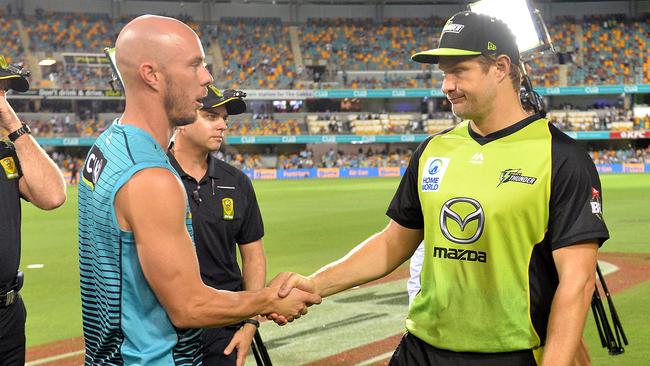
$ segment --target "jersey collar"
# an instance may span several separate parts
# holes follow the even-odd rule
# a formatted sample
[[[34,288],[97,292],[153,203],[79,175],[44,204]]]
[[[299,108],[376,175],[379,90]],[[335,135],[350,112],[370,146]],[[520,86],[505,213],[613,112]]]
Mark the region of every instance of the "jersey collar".
[[[494,141],[512,134],[522,129],[538,119],[542,118],[541,114],[538,113],[531,115],[520,121],[503,129],[496,131],[485,136],[482,136],[474,131],[471,127],[471,123],[468,123],[468,131],[471,138],[481,145],[484,145],[490,142]]]

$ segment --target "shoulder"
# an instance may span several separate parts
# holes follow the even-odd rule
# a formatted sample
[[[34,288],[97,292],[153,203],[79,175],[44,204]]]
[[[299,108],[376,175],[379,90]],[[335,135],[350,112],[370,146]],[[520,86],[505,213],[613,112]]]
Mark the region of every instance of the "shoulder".
[[[573,139],[553,125],[552,123],[548,122],[548,125],[551,136],[551,145],[553,164],[558,168],[562,167],[569,168],[574,168],[578,166],[585,166],[589,167],[593,166],[593,162],[585,149]]]
[[[240,170],[221,160],[211,157],[210,162],[211,168],[222,177],[227,180],[232,180],[238,183],[249,182],[250,180],[248,176]]]
[[[459,127],[465,123],[461,123],[457,125],[436,133],[427,137],[416,149],[412,157],[412,161],[418,161],[421,156],[423,152],[429,144],[434,142],[436,138],[450,133],[458,128],[463,128]]]
[[[133,174],[120,191],[131,192],[128,195],[136,199],[143,199],[147,200],[153,197],[167,197],[164,201],[168,200],[176,195],[180,195],[180,197],[184,197],[184,189],[178,177],[169,169],[160,167],[153,167],[140,170]]]

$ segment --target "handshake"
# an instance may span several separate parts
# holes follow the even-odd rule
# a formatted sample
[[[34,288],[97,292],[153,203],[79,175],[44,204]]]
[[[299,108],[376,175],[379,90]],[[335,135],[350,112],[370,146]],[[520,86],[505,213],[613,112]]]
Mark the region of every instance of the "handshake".
[[[309,306],[321,303],[322,299],[312,279],[290,272],[284,272],[279,274],[272,280],[268,283],[267,288],[273,291],[271,307],[273,311],[264,315],[270,320],[281,326],[286,324],[307,314]]]

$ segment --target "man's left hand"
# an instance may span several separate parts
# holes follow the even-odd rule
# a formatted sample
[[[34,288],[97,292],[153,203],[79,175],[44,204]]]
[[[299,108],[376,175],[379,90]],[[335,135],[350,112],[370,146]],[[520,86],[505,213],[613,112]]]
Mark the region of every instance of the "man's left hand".
[[[236,366],[243,366],[245,362],[246,358],[255,334],[258,328],[255,325],[246,323],[236,332],[230,342],[225,349],[224,352],[225,355],[230,355],[236,348],[237,352]]]
[[[21,127],[21,123],[16,114],[12,108],[7,101],[6,96],[8,85],[4,85],[3,83],[0,83],[0,128],[4,128],[8,133],[12,132]],[[0,80],[0,82],[7,82],[7,80]]]

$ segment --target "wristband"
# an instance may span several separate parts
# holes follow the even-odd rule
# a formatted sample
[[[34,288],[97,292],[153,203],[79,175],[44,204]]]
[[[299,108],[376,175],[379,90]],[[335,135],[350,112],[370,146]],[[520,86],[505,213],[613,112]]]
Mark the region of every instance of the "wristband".
[[[259,321],[258,321],[254,319],[247,319],[242,322],[245,324],[252,324],[257,328],[259,328],[260,324]]]
[[[27,134],[31,134],[31,130],[27,124],[23,123],[22,123],[21,127],[14,131],[9,134],[8,137],[11,142],[13,142],[21,136]]]

